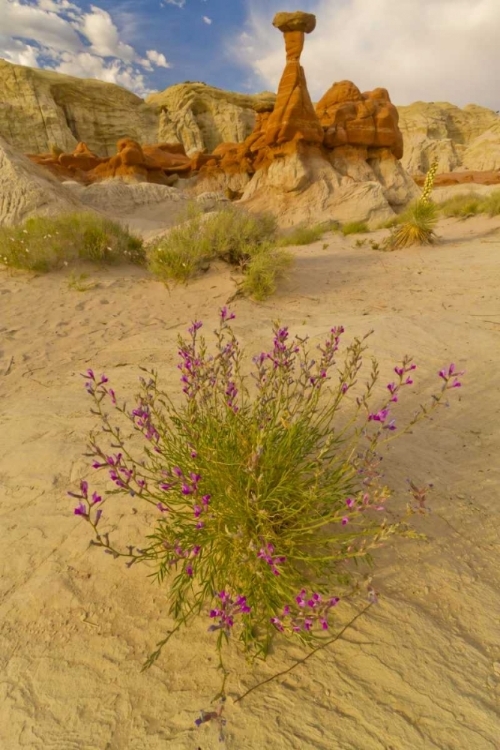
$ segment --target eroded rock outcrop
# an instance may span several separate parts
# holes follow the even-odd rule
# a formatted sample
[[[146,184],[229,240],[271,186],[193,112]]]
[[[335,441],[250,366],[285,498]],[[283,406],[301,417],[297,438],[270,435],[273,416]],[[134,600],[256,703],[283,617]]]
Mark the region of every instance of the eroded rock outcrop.
[[[500,169],[500,116],[492,110],[476,105],[467,105],[464,109],[448,103],[438,102],[432,103],[416,102],[410,105],[399,107],[399,126],[403,134],[404,144],[403,166],[412,174],[417,175],[426,173],[431,163],[437,158],[438,164],[438,174],[467,170],[476,171],[488,171]]]
[[[193,161],[186,155],[182,144],[161,144],[141,146],[138,142],[130,138],[121,138],[116,145],[116,154],[111,157],[100,157],[91,151],[85,143],[79,143],[72,153],[51,152],[50,154],[28,155],[32,161],[47,168],[56,176],[62,179],[71,179],[85,184],[89,184],[113,178],[119,178],[125,181],[135,181],[168,184],[172,176],[187,175],[193,170]],[[197,164],[203,163],[203,159],[198,158]]]
[[[45,170],[33,163],[7,143],[0,136],[0,226],[10,226],[15,225],[35,215],[48,215],[54,213],[75,211],[83,208],[77,197],[70,193],[58,180]]]
[[[305,75],[300,60],[306,34],[314,31],[316,20],[314,15],[298,11],[294,13],[277,13],[272,24],[283,33],[286,53],[285,69],[280,82],[274,108],[258,106],[254,130],[242,143],[227,143],[219,145],[213,152],[214,160],[209,159],[201,169],[194,191],[226,189],[233,193],[242,191],[242,203],[256,210],[273,210],[283,226],[324,219],[380,221],[394,215],[394,209],[404,205],[419,193],[417,186],[401,166],[402,137],[398,127],[398,114],[385,88],[362,94],[353,83],[346,81],[334,84],[314,109],[309,95]]]
[[[151,95],[146,98],[146,104],[155,111],[158,121],[158,128],[156,138],[159,142],[179,142],[183,144],[187,154],[192,155],[197,152],[211,152],[220,144],[226,142],[242,143],[254,129],[257,109],[261,106],[272,108],[276,97],[274,93],[268,92],[252,95],[248,95],[227,91],[199,82],[187,82],[169,87],[163,91]]]
[[[325,146],[332,149],[348,145],[370,149],[388,148],[398,160],[403,157],[403,137],[398,125],[399,116],[396,108],[391,102],[388,91],[384,88],[378,88],[372,91],[363,93],[350,81],[341,81],[333,84],[316,105],[316,112],[320,122],[325,131]]]
[[[10,144],[24,153],[47,153],[53,144],[70,154],[79,142],[86,142],[90,150],[105,156],[114,154],[116,141],[126,135],[141,142],[157,142],[158,118],[156,112],[139,97],[117,85],[93,79],[82,79],[53,72],[16,65],[0,59],[0,135]]]

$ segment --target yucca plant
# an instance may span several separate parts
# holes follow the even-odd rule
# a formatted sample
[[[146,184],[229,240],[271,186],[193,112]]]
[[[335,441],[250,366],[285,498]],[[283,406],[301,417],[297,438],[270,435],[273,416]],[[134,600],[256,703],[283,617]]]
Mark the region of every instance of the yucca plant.
[[[401,222],[392,232],[386,244],[386,249],[393,250],[414,245],[433,244],[436,240],[436,236],[433,230],[438,218],[438,210],[436,205],[430,198],[433,188],[438,163],[435,159],[427,173],[421,197],[407,208],[401,217]]]

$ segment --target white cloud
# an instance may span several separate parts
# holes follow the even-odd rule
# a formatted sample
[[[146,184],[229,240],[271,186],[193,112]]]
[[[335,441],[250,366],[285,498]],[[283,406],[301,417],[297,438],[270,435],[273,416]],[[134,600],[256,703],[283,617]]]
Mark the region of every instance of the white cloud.
[[[163,53],[159,53],[158,51],[154,50],[148,50],[146,54],[149,61],[158,67],[168,68],[172,67],[171,66],[166,59]]]
[[[164,0],[164,4],[167,5],[173,5],[177,7],[182,8],[185,6],[185,1],[187,0]]]
[[[143,59],[132,46],[121,41],[120,33],[109,12],[91,4],[89,12],[85,12],[69,0],[25,0],[24,4],[17,0],[0,0],[0,56],[14,63],[36,67],[42,65],[58,72],[76,76],[95,78],[123,86],[142,96],[149,93],[143,71],[152,71],[154,66],[166,68],[170,67],[163,53],[149,49]]]
[[[500,93],[498,89],[500,9],[500,0],[360,0],[346,0],[334,3],[330,0],[311,0],[307,8],[317,16],[316,30],[307,36],[302,60],[312,98],[317,100],[335,80],[351,79],[362,91],[381,86],[388,89],[392,100],[398,104],[407,104],[416,100],[431,101],[448,101],[462,106],[468,103],[476,103],[496,109],[500,109]],[[230,52],[254,71],[254,86],[263,84],[276,90],[284,65],[284,47],[281,34],[271,26],[273,10],[269,10],[270,0],[251,0],[245,32],[232,44]]]
[[[203,20],[207,25],[211,25],[213,20],[206,16],[203,16]]]
[[[108,12],[95,6],[91,6],[91,12],[83,15],[81,22],[78,25],[78,29],[89,42],[92,50],[95,54],[101,57],[116,57],[127,62],[132,62],[136,57],[136,53],[132,47],[120,41],[118,30],[114,24]],[[76,27],[78,22],[74,22]]]

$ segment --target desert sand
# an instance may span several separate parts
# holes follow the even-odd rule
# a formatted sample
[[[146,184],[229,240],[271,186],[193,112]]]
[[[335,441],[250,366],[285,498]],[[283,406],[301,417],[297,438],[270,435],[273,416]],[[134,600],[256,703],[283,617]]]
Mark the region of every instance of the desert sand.
[[[377,554],[373,582],[381,598],[338,642],[289,674],[233,706],[234,697],[304,655],[299,648],[279,642],[266,663],[249,668],[242,657],[232,652],[227,662],[234,673],[229,689],[225,746],[231,750],[494,750],[500,749],[500,565],[499,561],[500,349],[500,219],[479,218],[439,222],[440,246],[385,253],[354,244],[356,237],[326,236],[324,241],[293,251],[297,261],[275,295],[263,304],[236,298],[234,328],[250,357],[271,339],[271,323],[277,317],[293,331],[319,340],[333,324],[344,324],[348,339],[374,328],[370,351],[378,357],[383,384],[397,361],[408,352],[418,364],[415,382],[400,407],[408,415],[438,386],[437,370],[453,361],[465,372],[463,389],[452,392],[451,404],[386,450],[386,481],[395,489],[392,511],[403,514],[408,501],[407,476],[419,485],[433,482],[429,516],[412,518],[415,527],[429,536],[426,542],[397,538]],[[211,750],[223,746],[212,723],[194,727],[200,709],[207,709],[220,681],[205,620],[175,638],[150,670],[141,674],[141,664],[170,627],[163,590],[148,579],[145,566],[129,569],[90,545],[87,523],[73,516],[73,501],[65,494],[92,473],[84,454],[88,431],[96,425],[80,374],[90,367],[107,374],[118,393],[132,399],[142,365],[158,368],[162,385],[171,393],[180,393],[176,339],[195,318],[203,320],[208,334],[214,329],[218,310],[235,290],[227,267],[216,266],[191,284],[169,290],[139,269],[86,270],[95,287],[82,293],[68,287],[69,271],[40,276],[0,272],[0,749],[5,750]],[[117,503],[111,522],[115,537],[125,542],[153,519],[131,500]],[[339,605],[336,626],[340,629],[355,612],[351,604]]]

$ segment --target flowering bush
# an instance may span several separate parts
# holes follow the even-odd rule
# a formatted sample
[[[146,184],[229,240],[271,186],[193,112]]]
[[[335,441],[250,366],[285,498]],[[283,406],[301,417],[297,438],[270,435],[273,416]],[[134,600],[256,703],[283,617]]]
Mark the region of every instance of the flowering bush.
[[[398,425],[395,414],[399,399],[413,382],[414,363],[407,357],[394,368],[394,377],[375,407],[371,406],[380,372],[374,359],[366,383],[357,389],[367,337],[351,342],[340,365],[336,361],[344,328],[333,327],[312,358],[305,338],[291,337],[287,328],[275,324],[273,346],[254,357],[250,379],[241,373],[242,353],[230,323],[235,316],[223,307],[215,334],[217,345],[212,355],[200,333],[201,322],[192,323],[187,341],[179,336],[180,371],[184,401],[176,408],[169,395],[160,389],[155,371],[141,379],[141,389],[133,409],[123,405],[106,377],[87,370],[86,383],[107,440],[106,447],[92,433],[89,445],[94,469],[106,471],[116,488],[109,493],[141,499],[153,508],[158,517],[141,547],[116,547],[102,529],[105,499],[82,480],[75,514],[87,521],[95,534],[94,544],[116,557],[126,557],[128,566],[144,561],[154,564],[158,581],[169,585],[170,612],[176,625],[147,662],[152,664],[171,635],[198,615],[207,617],[207,628],[215,633],[218,652],[233,632],[247,653],[265,656],[271,640],[280,634],[311,646],[325,636],[339,602],[356,590],[356,578],[348,561],[370,561],[370,551],[406,526],[388,522],[384,512],[391,493],[381,480],[379,446],[410,427],[442,403],[449,390],[461,386],[454,364],[440,371],[441,389],[427,407],[421,407],[405,426]],[[144,438],[144,451],[136,456],[111,417],[110,409]],[[425,495],[414,495],[422,508]]]

